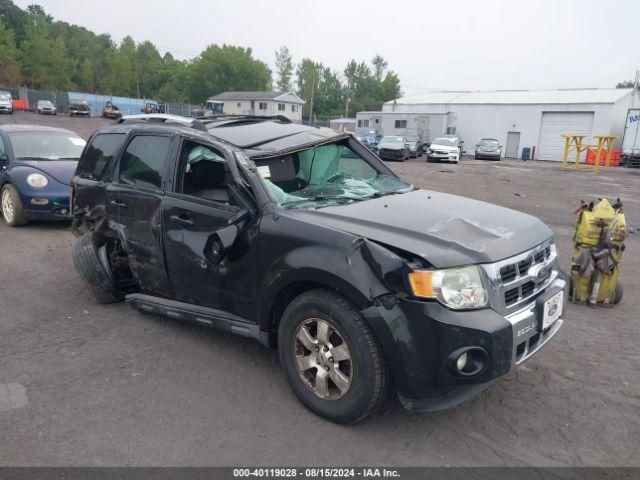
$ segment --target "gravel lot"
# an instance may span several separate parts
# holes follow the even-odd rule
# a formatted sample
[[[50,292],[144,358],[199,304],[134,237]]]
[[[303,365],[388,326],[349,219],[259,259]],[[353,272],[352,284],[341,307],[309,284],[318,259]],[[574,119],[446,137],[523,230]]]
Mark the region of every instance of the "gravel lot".
[[[335,426],[311,414],[293,397],[280,371],[276,354],[248,340],[140,313],[123,304],[103,306],[95,303],[73,267],[70,255],[72,238],[67,225],[40,223],[13,230],[0,223],[0,398],[0,465],[306,465],[599,465],[640,465],[640,381],[640,303],[638,294],[640,263],[640,170],[615,169],[595,175],[584,172],[562,172],[558,165],[533,162],[505,161],[497,163],[465,160],[459,165],[427,164],[420,159],[392,165],[398,173],[417,186],[476,198],[537,215],[555,231],[563,265],[568,267],[575,208],[581,200],[602,196],[622,198],[633,233],[629,234],[622,274],[626,295],[616,308],[600,309],[570,305],[563,329],[548,346],[482,395],[451,411],[429,414],[406,412],[394,401],[378,416],[354,427]],[[28,112],[0,117],[0,122],[39,123],[64,126],[86,137],[105,120],[37,116]]]

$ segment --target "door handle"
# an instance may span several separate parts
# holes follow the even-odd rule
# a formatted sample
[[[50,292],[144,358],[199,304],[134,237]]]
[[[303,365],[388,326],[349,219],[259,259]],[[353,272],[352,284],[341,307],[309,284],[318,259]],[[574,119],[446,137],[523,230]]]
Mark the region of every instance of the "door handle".
[[[190,218],[188,214],[184,213],[181,214],[175,214],[170,216],[170,220],[171,219],[180,223],[184,225],[194,225],[194,221]]]
[[[119,200],[111,200],[110,203],[111,204],[117,207],[122,208],[126,207],[127,205],[121,201]]]

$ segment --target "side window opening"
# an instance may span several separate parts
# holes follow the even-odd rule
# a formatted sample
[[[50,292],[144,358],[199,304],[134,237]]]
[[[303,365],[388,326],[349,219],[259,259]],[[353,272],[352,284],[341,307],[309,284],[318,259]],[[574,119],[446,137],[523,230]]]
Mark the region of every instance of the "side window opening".
[[[161,189],[163,171],[166,158],[170,143],[170,137],[166,136],[148,135],[138,135],[133,138],[127,147],[120,162],[120,182],[125,184],[157,189]]]
[[[119,133],[117,134],[100,134],[94,137],[83,156],[78,166],[78,175],[84,179],[100,181],[104,180],[112,170],[115,157],[125,139],[125,133]]]
[[[232,205],[236,204],[231,193],[230,186],[233,182],[229,166],[223,154],[213,148],[191,141],[184,141],[180,153],[180,166],[182,178],[181,187],[179,193],[190,196]]]

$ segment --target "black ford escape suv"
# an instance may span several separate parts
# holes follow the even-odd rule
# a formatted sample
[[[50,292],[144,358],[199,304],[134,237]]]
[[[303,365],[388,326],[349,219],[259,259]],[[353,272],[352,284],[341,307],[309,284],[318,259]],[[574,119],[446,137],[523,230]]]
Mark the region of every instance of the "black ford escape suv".
[[[405,407],[432,410],[454,406],[480,392],[538,350],[560,329],[568,284],[558,264],[552,232],[534,217],[501,207],[433,191],[416,189],[393,173],[377,156],[349,135],[292,123],[283,117],[222,117],[198,120],[159,114],[127,116],[120,123],[98,129],[87,143],[73,182],[74,262],[101,302],[127,301],[139,309],[227,330],[278,349],[283,370],[296,396],[312,411],[334,422],[347,423],[363,419],[381,406],[392,385]]]

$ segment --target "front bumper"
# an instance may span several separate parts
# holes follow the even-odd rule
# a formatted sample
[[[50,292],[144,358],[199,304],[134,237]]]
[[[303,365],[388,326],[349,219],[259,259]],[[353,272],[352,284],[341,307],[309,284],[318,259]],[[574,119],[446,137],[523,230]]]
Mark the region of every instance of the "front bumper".
[[[442,154],[431,153],[427,154],[427,156],[428,161],[441,162],[458,162],[459,158],[459,154]]]
[[[47,220],[51,221],[66,220],[71,220],[70,205],[70,198],[68,193],[58,192],[43,192],[39,194],[37,193],[21,194],[21,198],[24,209],[27,216],[30,220]]]
[[[361,312],[374,329],[382,345],[383,351],[392,371],[398,395],[405,408],[434,411],[453,407],[476,395],[521,363],[528,359],[552,338],[562,325],[562,319],[558,319],[543,332],[540,321],[535,299],[520,310],[506,317],[489,308],[475,311],[455,311],[447,309],[438,303],[401,299],[394,307],[371,306]],[[462,376],[452,367],[451,354],[467,347],[477,348],[487,353],[484,368],[473,376]],[[564,291],[566,300],[568,287],[564,273],[560,272],[558,276],[540,295],[553,291]]]
[[[403,159],[405,156],[405,150],[382,149],[378,149],[378,154],[380,158],[387,159]]]
[[[0,105],[0,112],[3,112],[10,113],[13,111],[13,107],[8,105]]]
[[[476,151],[475,154],[475,158],[480,159],[485,159],[498,160],[502,157],[501,156],[500,152],[482,152]]]

